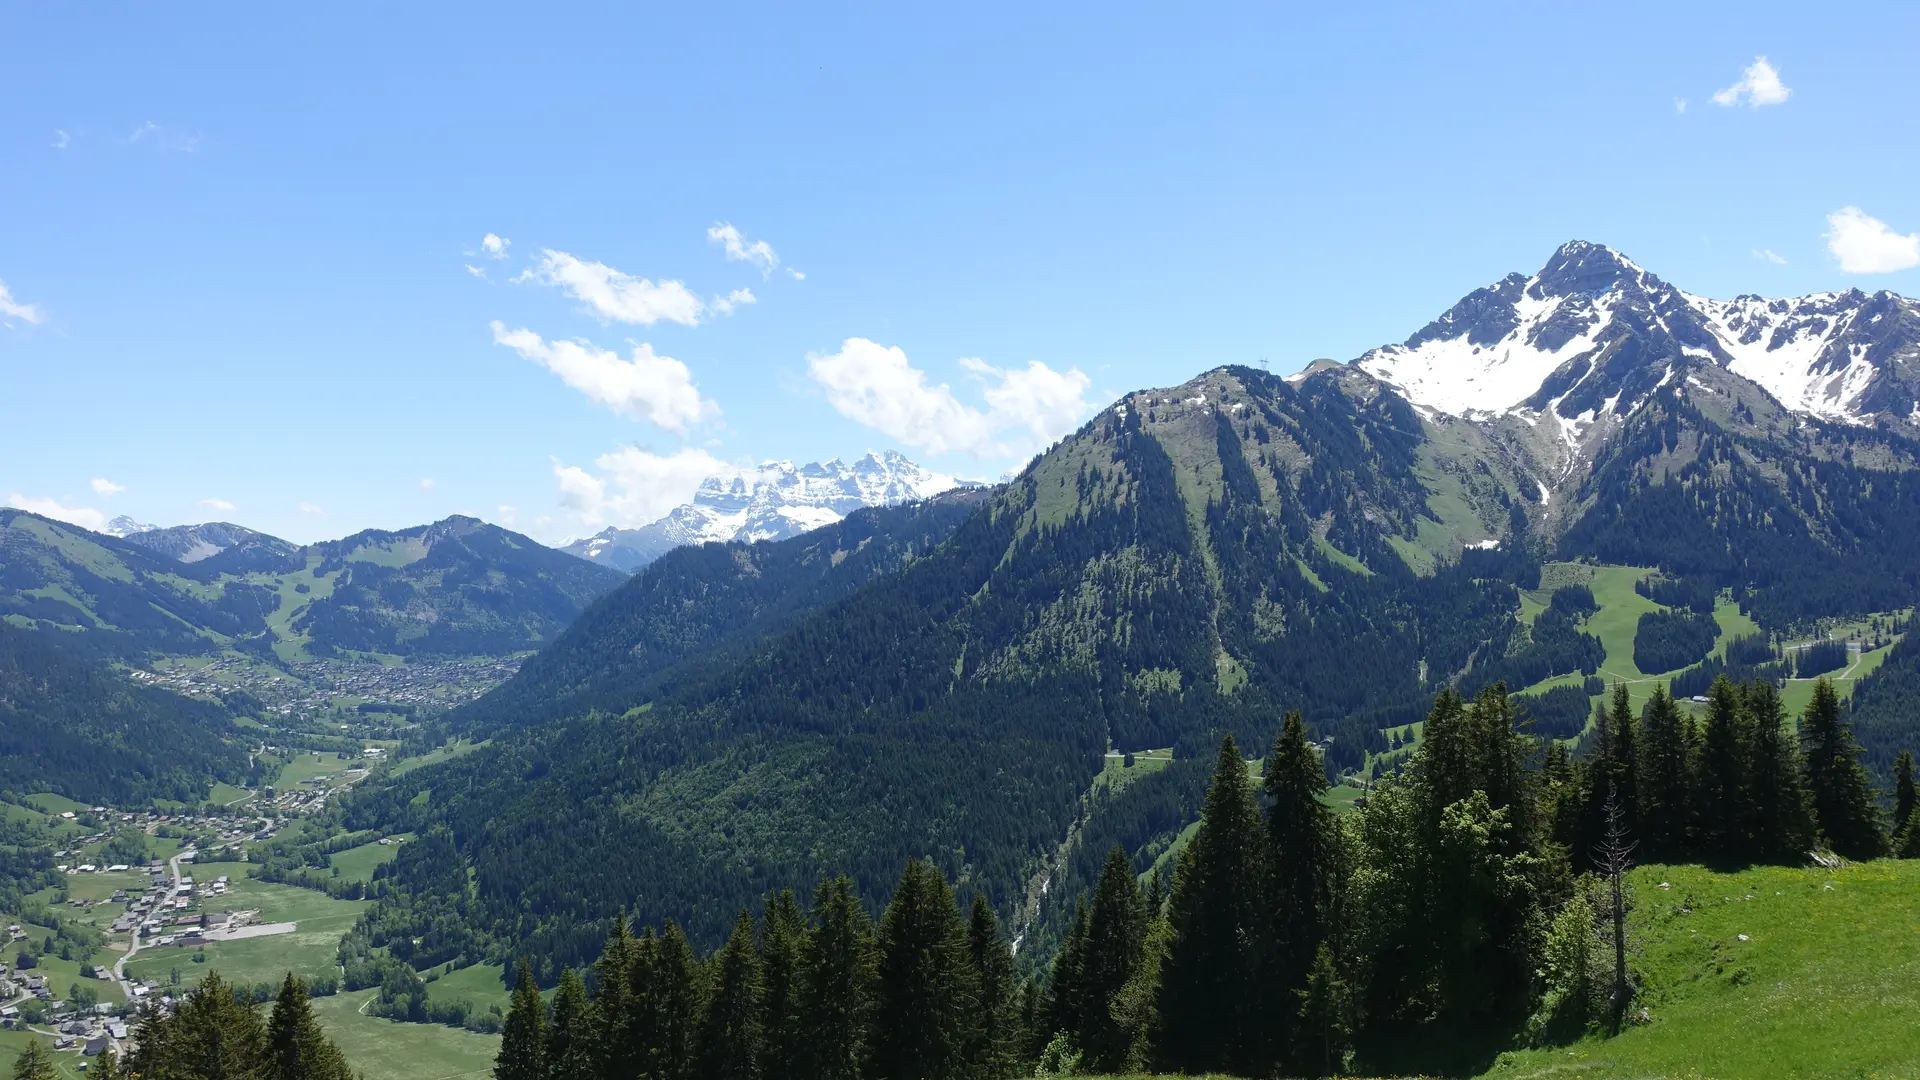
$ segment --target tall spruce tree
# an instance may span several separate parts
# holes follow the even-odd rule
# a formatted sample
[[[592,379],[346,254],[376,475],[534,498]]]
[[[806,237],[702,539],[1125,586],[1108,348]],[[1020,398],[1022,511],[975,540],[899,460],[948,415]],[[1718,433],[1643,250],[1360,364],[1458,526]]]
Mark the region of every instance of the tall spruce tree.
[[[633,985],[644,1066],[641,1074],[656,1080],[693,1080],[698,1074],[699,1029],[706,1002],[706,972],[677,923],[668,919],[650,949],[642,948]]]
[[[1687,750],[1689,739],[1685,728],[1689,723],[1662,684],[1657,684],[1644,710],[1638,740],[1638,832],[1645,856],[1656,861],[1678,861],[1689,851],[1690,815],[1693,787]]]
[[[624,916],[616,916],[595,968],[598,990],[594,1011],[596,1022],[591,1030],[591,1057],[598,1080],[636,1080],[645,1063],[646,1052],[640,1043],[641,1032],[637,1028],[637,1004],[634,998],[634,983],[641,965],[642,953],[652,953],[655,944],[650,931],[638,939],[631,935]]]
[[[813,902],[813,929],[806,940],[801,973],[801,1006],[807,1038],[800,1076],[807,1080],[857,1080],[867,1073],[873,1047],[872,1029],[877,976],[873,927],[849,879],[843,875],[820,883]]]
[[[1107,1073],[1123,1071],[1134,1034],[1113,1015],[1113,1003],[1139,966],[1146,930],[1146,912],[1132,867],[1124,849],[1116,845],[1109,851],[1095,889],[1091,906],[1086,911],[1079,976],[1082,1000],[1075,1040],[1083,1054],[1082,1063],[1088,1071]]]
[[[1610,827],[1606,805],[1610,796],[1614,799],[1627,835],[1640,836],[1637,808],[1639,804],[1639,757],[1629,689],[1624,683],[1615,682],[1608,707],[1595,716],[1597,727],[1593,754],[1585,772],[1585,788],[1582,794],[1583,814],[1582,837],[1571,853],[1578,866],[1591,868],[1591,852],[1603,844]]]
[[[1902,835],[1909,826],[1916,802],[1915,762],[1911,751],[1903,749],[1897,753],[1894,765],[1894,792],[1895,800],[1892,830],[1896,837]]]
[[[1325,770],[1313,745],[1308,741],[1300,714],[1289,712],[1267,758],[1264,786],[1270,800],[1267,823],[1271,877],[1269,908],[1273,925],[1266,937],[1274,944],[1265,979],[1275,1009],[1269,1021],[1281,1062],[1295,1069],[1321,1069],[1327,1058],[1324,1027],[1311,1040],[1300,1030],[1302,999],[1320,959],[1332,964],[1329,938],[1342,869],[1336,819],[1321,797],[1327,786]],[[1324,994],[1314,999],[1313,1008],[1320,1009],[1330,1001]]]
[[[1042,1045],[1056,1035],[1064,1034],[1077,1045],[1086,1023],[1088,993],[1085,976],[1086,947],[1089,930],[1089,912],[1083,898],[1076,898],[1073,917],[1066,936],[1052,963],[1044,1012]]]
[[[1750,782],[1748,798],[1752,823],[1748,830],[1756,857],[1770,862],[1798,862],[1817,844],[1811,797],[1806,786],[1801,755],[1776,687],[1765,679],[1756,679],[1743,689],[1741,696],[1752,740],[1749,770]]]
[[[288,972],[267,1022],[268,1080],[353,1080],[353,1073],[344,1056],[326,1037],[314,1013],[302,981]]]
[[[1755,753],[1748,712],[1732,682],[1723,674],[1715,680],[1709,693],[1708,717],[1704,734],[1695,800],[1698,808],[1695,815],[1701,854],[1709,858],[1747,859],[1754,854],[1754,838],[1751,831],[1755,816],[1753,793]]]
[[[942,872],[927,860],[914,860],[907,865],[881,922],[872,1075],[879,1080],[939,1080],[964,1077],[968,1071],[968,1051],[974,1043],[973,1024],[978,1014],[979,983],[968,949],[967,925]]]
[[[1816,682],[1813,696],[1802,717],[1800,734],[1805,758],[1806,777],[1820,831],[1835,852],[1850,859],[1867,860],[1885,853],[1885,840],[1871,782],[1859,759],[1861,753],[1831,682],[1823,677]]]
[[[764,984],[752,915],[743,911],[738,917],[732,934],[711,962],[714,986],[701,1029],[698,1053],[701,1080],[758,1080],[761,1074],[760,1059],[764,1026]]]
[[[252,1004],[240,1004],[232,987],[216,972],[209,974],[197,988],[187,994],[164,1024],[169,1030],[156,1039],[163,1056],[157,1061],[143,1061],[129,1069],[137,1075],[158,1077],[253,1078],[263,1069],[266,1057],[266,1030]]]
[[[595,1005],[590,1001],[584,980],[570,967],[562,971],[552,1004],[552,1021],[548,1031],[545,1059],[550,1080],[595,1080],[594,1035],[597,1019]]]
[[[1271,1014],[1261,1009],[1260,958],[1270,923],[1265,894],[1267,845],[1244,762],[1230,734],[1222,740],[1200,824],[1179,861],[1170,908],[1171,943],[1160,972],[1158,1056],[1169,1070],[1197,1073],[1215,1071],[1252,1075],[1265,1071],[1268,1056],[1265,1035]]]
[[[802,964],[807,928],[793,893],[784,889],[771,898],[766,907],[762,937],[764,1000],[762,1072],[768,1077],[785,1078],[798,1076],[804,1056],[803,1049],[807,1036],[802,1013]]]
[[[975,893],[968,925],[968,952],[979,985],[978,1010],[974,1023],[975,1048],[970,1054],[971,1074],[981,1080],[1002,1080],[1015,1074],[1024,1041],[1018,1001],[1012,949],[1002,934],[997,919],[984,894]]]
[[[502,1039],[493,1070],[494,1080],[545,1080],[547,1073],[545,1053],[547,1039],[546,1006],[535,983],[530,962],[523,957],[517,966],[515,987],[512,993],[509,1011],[502,1029]]]
[[[14,1080],[56,1080],[57,1075],[52,1053],[41,1038],[30,1038],[14,1061],[11,1074]]]

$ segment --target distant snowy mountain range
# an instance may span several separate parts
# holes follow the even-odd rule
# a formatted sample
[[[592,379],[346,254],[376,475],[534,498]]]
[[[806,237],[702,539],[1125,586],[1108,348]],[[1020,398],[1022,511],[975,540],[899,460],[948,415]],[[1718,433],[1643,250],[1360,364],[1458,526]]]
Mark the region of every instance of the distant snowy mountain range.
[[[1554,415],[1566,423],[1628,413],[1656,389],[1676,379],[1704,375],[1700,368],[1719,368],[1758,386],[1791,412],[1845,424],[1920,421],[1920,303],[1886,292],[1868,294],[1852,290],[1778,300],[1749,295],[1717,301],[1678,290],[1608,247],[1576,241],[1562,246],[1540,272],[1528,278],[1516,273],[1472,293],[1402,344],[1375,349],[1355,361],[1358,367],[1401,390],[1415,404],[1455,416]]]
[[[108,522],[104,532],[184,563],[195,563],[234,548],[270,557],[285,557],[298,550],[298,546],[273,536],[230,523],[220,522],[164,527],[140,523],[122,514]]]
[[[889,450],[847,463],[836,460],[797,466],[790,461],[770,461],[747,473],[707,479],[696,492],[693,501],[642,527],[626,529],[611,527],[563,546],[561,550],[619,570],[636,571],[676,547],[713,541],[752,541],[784,539],[837,521],[855,509],[926,498],[971,483],[925,469]]]

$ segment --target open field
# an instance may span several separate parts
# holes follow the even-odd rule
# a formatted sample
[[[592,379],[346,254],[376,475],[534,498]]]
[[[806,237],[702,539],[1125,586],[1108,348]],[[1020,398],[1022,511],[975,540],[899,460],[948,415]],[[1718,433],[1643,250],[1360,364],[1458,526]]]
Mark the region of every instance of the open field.
[[[401,849],[399,844],[381,845],[378,841],[337,852],[330,856],[329,862],[342,880],[371,882],[375,868],[393,860]]]
[[[242,983],[277,982],[289,971],[302,975],[321,975],[335,971],[338,942],[366,905],[364,901],[337,900],[317,891],[235,877],[230,893],[218,901],[203,902],[203,910],[259,910],[259,923],[294,922],[298,927],[291,933],[209,943],[197,949],[149,946],[125,967],[129,977],[168,982],[177,967],[184,982],[195,983],[208,971],[219,970],[225,978]],[[194,962],[195,953],[204,951],[205,963]]]
[[[1488,1075],[1498,1077],[1891,1077],[1920,1075],[1920,929],[1920,862],[1883,861],[1834,870],[1763,867],[1726,875],[1695,867],[1642,867],[1632,874],[1638,907],[1632,918],[1650,1021],[1611,1039],[1587,1039],[1568,1047],[1506,1053]]]
[[[466,999],[483,1011],[488,1005],[498,1004],[503,1010],[509,1006],[510,992],[502,982],[500,968],[492,965],[476,964],[441,975],[429,985],[430,996],[437,1001],[451,1001]]]
[[[30,1041],[39,1040],[51,1051],[54,1041],[49,1037],[21,1031],[0,1031],[0,1068],[7,1069],[10,1076],[13,1063]],[[90,1060],[73,1051],[54,1052],[55,1076],[62,1080],[80,1080],[87,1075],[78,1069],[80,1062]]]
[[[343,759],[335,752],[302,752],[283,763],[273,783],[274,787],[283,789],[293,787],[308,779],[330,779],[361,763],[358,759]]]
[[[435,748],[426,754],[407,759],[391,765],[389,776],[402,776],[414,770],[463,756],[487,745],[488,740],[476,742],[461,740],[457,740],[451,744]]]
[[[490,1075],[500,1038],[438,1025],[403,1023],[360,1014],[358,1010],[378,993],[373,989],[313,1000],[314,1009],[329,1037],[340,1047],[357,1073],[369,1080],[477,1080]]]

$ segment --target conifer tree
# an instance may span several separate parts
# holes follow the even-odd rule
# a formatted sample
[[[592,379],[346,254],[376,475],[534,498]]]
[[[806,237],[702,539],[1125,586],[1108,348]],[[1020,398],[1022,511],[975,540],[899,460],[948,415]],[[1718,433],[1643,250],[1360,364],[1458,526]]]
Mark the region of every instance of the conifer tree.
[[[975,1036],[971,1027],[978,1012],[979,983],[968,949],[967,927],[942,872],[929,861],[915,860],[907,865],[881,923],[872,1075],[878,1080],[916,1080],[964,1076],[968,1068],[967,1054]]]
[[[1326,1054],[1297,1053],[1296,1019],[1314,969],[1328,945],[1341,866],[1337,826],[1332,812],[1320,799],[1327,786],[1325,770],[1305,733],[1301,715],[1289,712],[1268,755],[1264,786],[1270,800],[1267,824],[1271,878],[1270,909],[1273,925],[1267,936],[1274,945],[1265,980],[1276,1007],[1269,1021],[1281,1061],[1299,1068],[1317,1068]]]
[[[268,1080],[352,1080],[353,1074],[344,1056],[326,1037],[312,1010],[308,996],[300,980],[288,972],[267,1023]]]
[[[1909,826],[1916,801],[1915,766],[1912,751],[1903,749],[1897,754],[1894,765],[1895,803],[1892,831],[1896,837],[1901,836]]]
[[[808,1036],[801,1075],[808,1080],[858,1080],[866,1072],[872,1049],[872,1021],[877,970],[872,926],[848,878],[843,875],[820,883],[813,904],[814,927],[807,939],[802,961],[801,1007]]]
[[[1749,829],[1756,857],[1775,862],[1794,862],[1804,857],[1817,844],[1811,798],[1806,786],[1798,742],[1792,737],[1777,689],[1768,680],[1756,679],[1743,690],[1742,699],[1752,740],[1749,800],[1753,822]]]
[[[732,934],[712,961],[714,988],[701,1028],[698,1053],[701,1080],[759,1080],[764,1016],[764,985],[752,916],[744,910],[738,917]]]
[[[1169,914],[1171,941],[1162,967],[1158,1009],[1160,1032],[1158,1052],[1167,1069],[1192,1073],[1223,1071],[1249,1076],[1266,1070],[1264,1036],[1269,1016],[1262,1013],[1257,952],[1270,925],[1264,893],[1266,844],[1243,760],[1231,735],[1223,738],[1199,826],[1178,862]]]
[[[1659,862],[1682,858],[1689,847],[1689,811],[1693,791],[1687,752],[1688,738],[1683,726],[1688,723],[1662,684],[1657,684],[1645,709],[1638,738],[1638,832],[1647,856]]]
[[[700,1023],[705,1003],[706,982],[704,969],[677,923],[669,919],[652,943],[644,938],[633,984],[644,1056],[642,1074],[656,1080],[693,1080],[697,1075]]]
[[[806,934],[806,924],[791,890],[783,890],[771,898],[766,909],[763,932],[764,1005],[762,1071],[767,1077],[786,1078],[798,1075],[807,1036],[802,1017],[802,963]]]
[[[57,1080],[53,1057],[42,1038],[31,1038],[14,1061],[12,1074],[13,1080]]]
[[[975,1048],[970,1056],[971,1074],[984,1080],[1002,1080],[1013,1075],[1024,1043],[1016,992],[1012,950],[1000,932],[998,921],[984,894],[974,894],[968,929],[969,956],[979,985],[979,1009],[975,1022]]]
[[[1591,852],[1603,843],[1610,824],[1605,806],[1610,796],[1616,801],[1620,824],[1628,835],[1639,836],[1638,813],[1639,797],[1637,740],[1629,690],[1625,684],[1617,682],[1613,686],[1609,707],[1596,715],[1597,728],[1594,751],[1585,773],[1582,837],[1571,853],[1579,864],[1591,867]]]
[[[1298,1002],[1298,1022],[1289,1056],[1303,1075],[1318,1077],[1335,1075],[1339,1071],[1350,1037],[1352,1007],[1349,988],[1333,957],[1333,951],[1325,941],[1318,947],[1304,986],[1296,991]]]
[[[98,1056],[88,1074],[88,1080],[125,1080],[113,1047],[109,1044]]]
[[[502,1037],[493,1072],[495,1080],[546,1080],[546,1006],[535,983],[530,962],[522,957],[517,967],[515,988],[512,993],[509,1011],[502,1029]]]
[[[590,1038],[590,1054],[598,1080],[636,1080],[644,1063],[645,1052],[640,1045],[633,988],[643,951],[651,951],[653,944],[649,930],[644,944],[630,935],[624,916],[617,916],[595,967],[598,989]]]
[[[1043,1045],[1055,1035],[1063,1033],[1077,1042],[1085,1025],[1087,992],[1084,972],[1087,937],[1089,932],[1089,913],[1083,900],[1076,897],[1074,916],[1067,935],[1054,959],[1051,969],[1045,1011],[1044,1032],[1037,1034]]]
[[[167,1053],[150,1073],[144,1066],[136,1070],[141,1076],[250,1077],[258,1075],[266,1057],[266,1031],[251,1003],[243,1005],[236,999],[233,988],[215,972],[208,975],[196,989],[188,993],[165,1024],[171,1029],[161,1040]]]
[[[594,1033],[597,1018],[594,1004],[589,999],[584,979],[570,967],[562,971],[552,1004],[552,1022],[548,1030],[545,1059],[549,1077],[553,1080],[595,1080]]]
[[[1082,1000],[1075,1040],[1083,1054],[1082,1066],[1092,1072],[1118,1072],[1124,1068],[1133,1033],[1115,1019],[1111,1005],[1137,969],[1146,932],[1146,914],[1132,867],[1124,849],[1117,845],[1110,850],[1097,883],[1091,906],[1086,910],[1083,948],[1079,977]]]
[[[1747,712],[1734,685],[1723,675],[1716,679],[1709,693],[1708,717],[1703,743],[1695,800],[1701,850],[1706,857],[1746,858],[1753,853],[1753,840],[1750,831],[1755,815],[1752,803],[1755,750]]]
[[[1859,759],[1861,753],[1829,679],[1817,680],[1813,697],[1803,715],[1800,734],[1804,752],[1807,784],[1819,829],[1834,852],[1851,859],[1866,860],[1884,853],[1885,844],[1871,783]]]

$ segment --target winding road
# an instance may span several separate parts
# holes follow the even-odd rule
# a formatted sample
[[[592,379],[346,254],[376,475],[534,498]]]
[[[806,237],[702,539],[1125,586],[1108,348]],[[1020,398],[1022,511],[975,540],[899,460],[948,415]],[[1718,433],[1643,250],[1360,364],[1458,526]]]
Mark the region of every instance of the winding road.
[[[130,935],[129,947],[114,964],[112,970],[112,979],[120,988],[129,1003],[135,1000],[132,988],[124,973],[125,965],[140,951],[143,936],[136,925]],[[183,859],[198,855],[194,849],[187,849],[173,856],[168,862],[173,888],[177,890],[184,876],[180,864]]]

